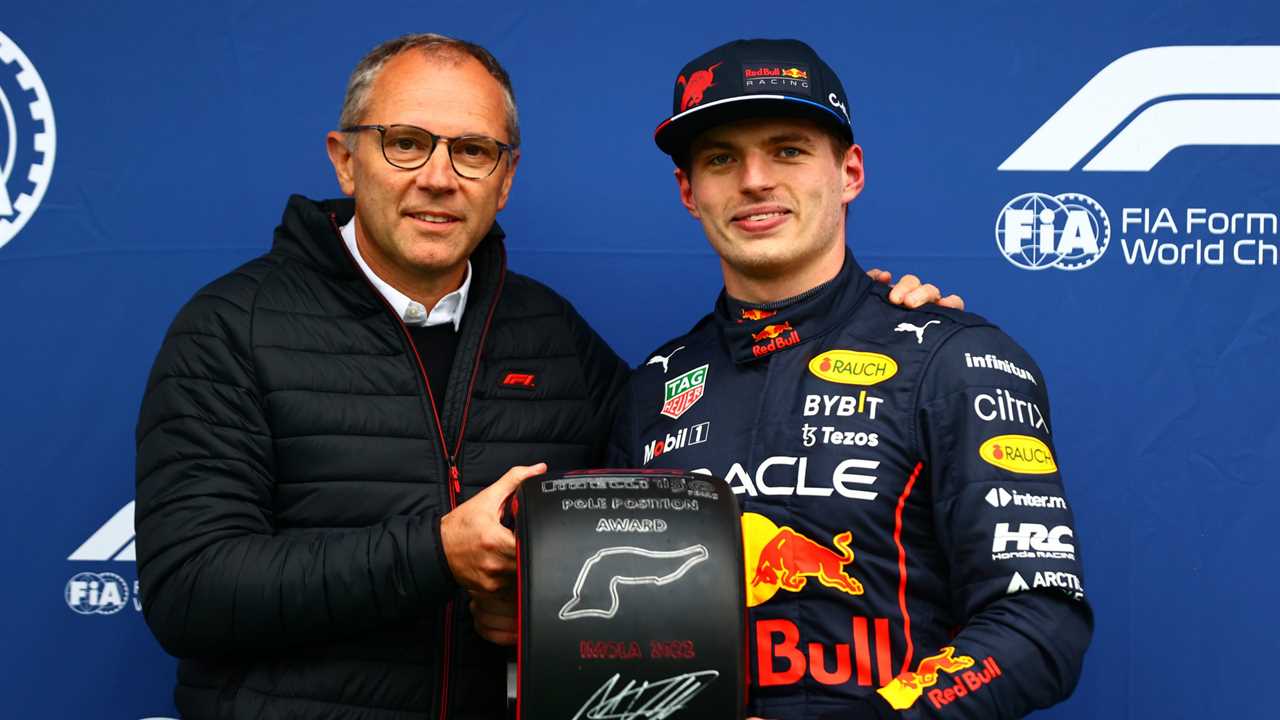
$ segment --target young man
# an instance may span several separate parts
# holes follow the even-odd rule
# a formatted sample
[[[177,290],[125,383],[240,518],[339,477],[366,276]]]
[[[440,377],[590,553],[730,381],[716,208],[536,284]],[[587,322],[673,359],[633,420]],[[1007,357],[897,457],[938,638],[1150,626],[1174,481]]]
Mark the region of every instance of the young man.
[[[984,318],[935,306],[910,311],[890,304],[885,290],[868,280],[846,247],[846,208],[864,188],[862,150],[853,140],[847,97],[837,76],[809,47],[795,40],[730,42],[688,63],[676,81],[673,115],[656,129],[655,142],[674,159],[681,200],[720,257],[725,285],[714,311],[633,373],[613,440],[614,466],[681,467],[726,477],[742,504],[751,667],[750,711],[763,718],[1017,717],[1060,701],[1074,689],[1092,630],[1091,610],[1083,597],[1072,519],[1054,459],[1044,378],[1025,351]]]

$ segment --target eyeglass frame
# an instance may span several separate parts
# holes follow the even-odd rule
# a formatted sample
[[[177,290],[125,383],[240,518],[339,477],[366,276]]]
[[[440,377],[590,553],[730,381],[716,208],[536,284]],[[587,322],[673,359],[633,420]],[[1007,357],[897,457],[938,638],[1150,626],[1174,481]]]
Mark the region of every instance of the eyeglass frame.
[[[504,151],[510,159],[518,148],[517,145],[504,143],[490,136],[475,134],[449,137],[437,134],[415,125],[397,123],[392,125],[370,124],[362,124],[343,127],[339,131],[345,133],[372,130],[378,131],[380,136],[380,150],[386,162],[395,168],[407,170],[417,170],[425,166],[432,156],[440,141],[445,141],[447,153],[451,167],[457,176],[464,179],[481,180],[490,177],[501,164]],[[452,145],[456,140],[477,138],[493,141],[499,148],[498,159],[488,173],[479,177],[472,177],[462,174],[457,168],[452,156]],[[429,150],[421,163],[411,167],[400,165],[390,160],[386,153],[385,136],[387,131],[394,127],[410,128],[424,133],[433,140]]]

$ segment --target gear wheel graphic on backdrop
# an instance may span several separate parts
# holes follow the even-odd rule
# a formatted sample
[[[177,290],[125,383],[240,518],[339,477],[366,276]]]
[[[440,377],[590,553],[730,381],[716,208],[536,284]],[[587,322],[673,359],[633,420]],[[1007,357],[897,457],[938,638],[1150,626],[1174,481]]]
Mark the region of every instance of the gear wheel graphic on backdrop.
[[[0,138],[3,142],[3,153],[0,157],[0,249],[14,238],[36,211],[49,185],[55,158],[56,132],[53,111],[45,85],[29,59],[9,37],[0,32]],[[9,80],[15,80],[23,94],[6,95],[5,86],[11,86]],[[20,157],[19,148],[25,150]]]

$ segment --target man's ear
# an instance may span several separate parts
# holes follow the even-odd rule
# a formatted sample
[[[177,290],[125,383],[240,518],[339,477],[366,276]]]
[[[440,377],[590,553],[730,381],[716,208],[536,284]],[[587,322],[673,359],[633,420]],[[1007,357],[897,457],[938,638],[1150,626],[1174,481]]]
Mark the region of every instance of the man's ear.
[[[510,160],[507,166],[504,170],[504,176],[501,180],[501,187],[497,205],[497,209],[501,210],[504,208],[509,196],[520,157],[520,152],[516,149],[510,150]]]
[[[354,196],[355,191],[354,172],[354,153],[347,143],[348,136],[344,133],[330,132],[326,136],[326,149],[330,160],[332,164],[340,187],[343,193],[349,196]]]
[[[693,199],[690,176],[689,173],[677,166],[674,171],[674,175],[679,187],[680,197],[682,203],[693,217],[697,219],[701,218],[700,213]]]
[[[862,151],[859,145],[853,144],[847,150],[841,164],[843,179],[841,198],[843,204],[851,203],[861,192],[865,184],[865,174]]]

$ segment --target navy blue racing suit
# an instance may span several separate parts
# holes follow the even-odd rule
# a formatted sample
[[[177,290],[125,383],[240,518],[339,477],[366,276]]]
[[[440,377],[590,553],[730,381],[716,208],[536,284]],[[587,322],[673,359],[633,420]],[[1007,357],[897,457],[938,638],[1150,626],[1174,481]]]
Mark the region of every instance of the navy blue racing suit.
[[[848,252],[839,277],[788,303],[762,307],[740,304],[722,293],[714,310],[685,335],[662,346],[633,375],[613,437],[610,462],[614,467],[665,467],[707,472],[727,479],[741,504],[746,558],[751,714],[784,720],[821,717],[1014,718],[1065,699],[1077,683],[1094,620],[1084,593],[1073,518],[1056,464],[1044,377],[1029,354],[982,317],[935,306],[910,311],[890,304],[885,287],[871,283]]]

